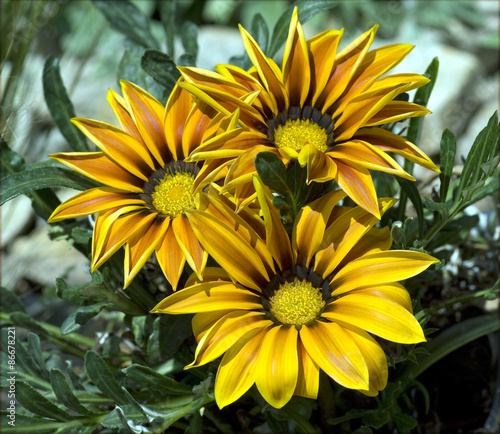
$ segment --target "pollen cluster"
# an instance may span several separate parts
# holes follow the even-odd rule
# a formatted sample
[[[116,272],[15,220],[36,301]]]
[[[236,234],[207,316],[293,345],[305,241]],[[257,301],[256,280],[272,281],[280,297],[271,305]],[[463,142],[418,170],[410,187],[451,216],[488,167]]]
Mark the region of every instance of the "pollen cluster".
[[[276,147],[281,148],[287,147],[296,151],[300,151],[305,145],[311,144],[324,153],[327,149],[327,142],[328,136],[325,129],[309,120],[298,119],[296,120],[288,120],[285,125],[279,125],[274,132],[274,140]]]
[[[313,286],[310,281],[296,279],[292,282],[288,282],[281,284],[275,294],[270,298],[271,312],[277,320],[283,324],[301,326],[310,322],[318,318],[321,310],[325,304],[320,289]]]
[[[176,172],[172,173],[167,173],[164,178],[160,180],[151,196],[153,205],[159,213],[169,216],[173,218],[189,209],[195,208],[195,199],[192,193],[195,178],[193,174],[185,172]]]

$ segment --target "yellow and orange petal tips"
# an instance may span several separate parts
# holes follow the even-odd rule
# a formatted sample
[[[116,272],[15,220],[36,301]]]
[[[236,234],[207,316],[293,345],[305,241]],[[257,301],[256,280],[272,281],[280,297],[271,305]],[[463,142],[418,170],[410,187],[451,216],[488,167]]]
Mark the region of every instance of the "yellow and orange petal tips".
[[[388,153],[394,153],[431,170],[440,171],[423,152],[404,138],[381,127],[382,125],[430,113],[424,106],[395,99],[398,95],[424,85],[430,81],[425,77],[414,73],[385,74],[404,59],[414,46],[406,44],[395,44],[369,50],[378,26],[363,34],[341,51],[337,50],[343,31],[328,30],[306,40],[295,8],[291,21],[281,70],[272,59],[267,58],[250,34],[241,28],[242,39],[253,66],[248,72],[232,65],[218,65],[215,72],[188,67],[180,68],[185,80],[182,86],[215,108],[232,111],[238,106],[241,110],[239,123],[247,129],[244,133],[220,146],[204,145],[197,148],[190,157],[190,161],[204,160],[214,165],[231,164],[225,183],[226,190],[234,191],[240,202],[254,194],[251,177],[255,170],[253,163],[256,154],[261,151],[275,152],[285,164],[294,159],[307,169],[308,181],[324,182],[334,179],[353,201],[376,216],[380,217],[373,181],[369,170],[387,172],[407,179],[414,180]]]
[[[97,213],[92,240],[92,270],[96,269],[125,244],[124,286],[128,286],[154,251],[161,269],[175,290],[186,261],[201,279],[208,256],[191,228],[188,218],[189,213],[197,208],[195,185],[202,164],[183,161],[189,154],[203,143],[229,140],[242,131],[236,128],[234,120],[224,117],[202,102],[195,103],[188,92],[177,86],[173,90],[165,107],[147,92],[132,83],[121,81],[123,97],[111,90],[108,95],[108,100],[122,128],[93,120],[76,118],[71,121],[100,149],[96,152],[54,153],[51,158],[104,185],[85,191],[62,203],[51,215],[49,222],[56,222],[66,219]],[[205,181],[216,180],[218,175],[215,170]]]
[[[237,400],[254,384],[268,403],[280,409],[295,395],[311,398],[317,398],[320,369],[344,387],[358,390],[373,397],[387,384],[387,363],[385,354],[373,336],[400,343],[410,344],[425,341],[422,329],[413,315],[409,293],[397,282],[414,276],[438,261],[429,255],[413,251],[388,250],[392,243],[389,228],[374,228],[377,218],[360,206],[352,208],[336,205],[347,194],[340,190],[331,192],[302,208],[294,222],[291,240],[280,220],[279,212],[271,204],[271,192],[254,177],[254,183],[263,217],[263,227],[258,227],[244,220],[229,207],[213,200],[204,211],[194,210],[188,214],[194,233],[208,252],[222,268],[212,268],[202,283],[194,276],[185,288],[162,300],[151,312],[173,314],[194,313],[193,330],[198,343],[194,361],[189,367],[203,365],[223,355],[215,381],[215,399],[221,408]],[[377,201],[379,213],[383,214],[396,200],[384,198]],[[214,206],[225,220],[215,217]]]

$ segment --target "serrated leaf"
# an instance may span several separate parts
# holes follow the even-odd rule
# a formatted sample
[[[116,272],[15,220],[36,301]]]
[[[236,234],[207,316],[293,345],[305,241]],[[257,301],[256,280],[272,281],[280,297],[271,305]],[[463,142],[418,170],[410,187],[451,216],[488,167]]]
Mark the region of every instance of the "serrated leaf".
[[[70,414],[58,407],[42,395],[33,387],[23,381],[16,382],[16,398],[23,407],[34,414],[59,421],[65,421],[75,419]]]
[[[135,364],[124,369],[126,376],[140,384],[147,389],[154,389],[158,391],[163,392],[167,395],[187,395],[193,393],[191,386],[179,383],[168,377],[157,372],[149,367]]]
[[[424,224],[423,208],[420,194],[417,188],[413,182],[399,177],[395,177],[395,178],[414,206],[417,215],[418,223],[418,230],[419,238],[421,239],[423,235],[423,222]]]
[[[305,0],[299,0],[292,5],[281,15],[273,29],[271,40],[267,54],[268,57],[273,57],[284,43],[285,43],[288,33],[290,22],[294,7],[298,8],[299,19],[302,25],[319,12],[329,9],[338,4],[338,1],[321,0],[317,1]]]
[[[178,71],[177,66],[170,57],[166,54],[156,50],[146,50],[141,59],[141,67],[155,80],[160,84],[165,87],[166,91],[170,94],[177,81],[180,76],[180,72]]]
[[[70,386],[68,381],[62,371],[58,369],[52,369],[50,372],[50,381],[55,395],[60,403],[64,405],[69,409],[74,411],[80,414],[89,416],[95,414],[83,406],[78,399],[74,394]]]
[[[267,51],[269,35],[269,30],[267,25],[264,19],[260,13],[256,13],[253,18],[251,25],[251,33],[253,37],[264,53],[268,52]]]
[[[116,0],[112,1],[98,0],[93,0],[94,5],[99,9],[114,29],[120,32],[130,40],[146,48],[151,48],[160,49],[160,46],[150,31],[149,20],[134,4],[127,0]]]
[[[449,187],[452,172],[456,153],[456,140],[454,134],[449,130],[447,129],[443,132],[440,144],[440,166],[441,171],[440,176],[440,194],[439,196],[442,203],[446,202],[446,199]]]
[[[197,57],[198,53],[198,44],[197,40],[198,36],[198,27],[192,21],[187,21],[183,23],[181,30],[181,35],[182,43],[186,53],[191,55],[195,61]]]
[[[43,86],[45,101],[53,119],[58,128],[73,150],[80,152],[86,152],[90,150],[86,139],[82,132],[74,125],[69,120],[75,117],[74,108],[68,96],[60,74],[59,60],[50,55],[44,64],[43,75]]]
[[[80,307],[70,314],[66,319],[61,326],[61,334],[65,335],[75,331],[85,324],[91,319],[98,315],[102,309],[115,306],[111,303],[105,302],[101,302],[96,304],[85,306]]]
[[[85,353],[84,363],[85,369],[89,377],[97,388],[98,387],[101,392],[113,400],[119,405],[125,409],[131,408],[133,414],[126,414],[134,419],[135,423],[145,422],[147,420],[141,407],[130,394],[127,390],[120,386],[113,376],[105,362],[99,354],[92,350]]]
[[[4,287],[0,287],[0,303],[1,311],[5,313],[21,312],[26,313],[25,309],[21,301],[16,294]]]
[[[73,171],[56,167],[40,167],[36,169],[13,173],[2,179],[2,197],[0,203],[1,206],[7,201],[22,194],[28,194],[36,190],[40,190],[45,188],[60,187],[72,188],[78,190],[86,190],[98,186],[99,184]]]

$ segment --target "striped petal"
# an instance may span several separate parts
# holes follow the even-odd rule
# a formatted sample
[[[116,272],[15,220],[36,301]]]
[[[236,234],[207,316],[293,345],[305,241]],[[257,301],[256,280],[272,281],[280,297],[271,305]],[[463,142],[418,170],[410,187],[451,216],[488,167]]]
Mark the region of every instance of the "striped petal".
[[[198,344],[195,355],[195,359],[188,367],[196,367],[211,362],[223,354],[234,344],[247,333],[253,330],[261,330],[272,325],[272,321],[266,319],[263,313],[259,312],[245,311],[240,310],[233,311],[222,317],[204,334]]]
[[[259,332],[255,330],[250,331],[228,350],[225,354],[218,368],[214,391],[216,403],[220,409],[239,399],[252,386],[255,381],[257,358],[262,341],[268,330],[264,329]]]
[[[410,312],[398,304],[377,294],[363,293],[350,293],[334,301],[328,305],[322,315],[325,318],[332,321],[340,321],[358,327],[384,339],[400,343],[408,344],[424,342],[425,338],[420,324]]]
[[[184,215],[181,214],[174,218],[172,223],[172,227],[175,237],[180,248],[189,265],[195,272],[200,279],[202,279],[203,272],[208,256],[204,249],[202,248],[191,227],[188,218]]]
[[[268,330],[263,338],[259,352],[255,376],[256,385],[259,391],[266,401],[274,407],[279,408],[283,407],[291,398],[296,387],[298,375],[298,356],[297,352],[298,330],[293,326],[288,327],[282,326],[276,326]]]
[[[114,163],[102,152],[76,152],[72,153],[59,153],[50,155],[50,158],[89,178],[114,188],[138,193],[143,191],[144,181],[138,178]]]
[[[436,172],[440,172],[436,165],[432,162],[428,156],[412,143],[407,140],[403,137],[381,128],[365,128],[358,130],[354,136],[356,138],[370,143],[382,151],[391,152],[402,156],[406,159]]]
[[[353,201],[380,219],[380,215],[377,204],[377,197],[372,178],[369,172],[366,168],[359,167],[355,168],[336,160],[337,170],[337,174],[336,181],[339,185]]]
[[[164,134],[167,145],[174,160],[182,159],[182,144],[185,121],[193,106],[193,98],[191,94],[180,87],[176,85],[172,91],[167,102],[165,113],[164,126]]]
[[[167,230],[165,235],[161,241],[161,243],[156,249],[156,256],[161,269],[175,292],[177,288],[179,280],[184,269],[186,259],[176,239],[171,224]]]
[[[298,19],[298,10],[294,9],[289,29],[289,33],[285,48],[283,60],[283,80],[289,96],[289,104],[292,106],[298,106],[302,107],[308,95],[311,82],[311,70],[309,62],[309,53],[302,27]]]
[[[133,236],[141,236],[151,224],[152,220],[156,219],[156,215],[146,210],[141,210],[136,207],[121,207],[102,213],[100,213],[96,219],[94,227],[92,243],[92,256],[91,271],[93,272],[98,268],[106,261]]]
[[[333,296],[338,296],[347,292],[353,289],[387,283],[401,281],[419,274],[433,264],[439,262],[436,258],[420,252],[391,250],[380,252],[371,253],[350,262],[337,272],[330,284]]]
[[[300,331],[300,338],[306,350],[313,361],[328,375],[341,385],[347,388],[369,390],[369,377],[367,365],[357,346],[349,334],[336,323],[324,323],[319,321],[310,326],[303,326]]]
[[[238,285],[228,282],[203,282],[176,292],[163,300],[150,312],[155,313],[164,313],[177,314],[207,312],[226,309],[243,310],[262,309],[262,304],[259,297],[252,292]]]
[[[161,166],[165,165],[164,155],[167,156],[167,147],[164,132],[164,120],[165,110],[164,106],[148,93],[135,84],[121,80],[122,89],[125,99],[131,108],[134,117],[135,123],[143,140],[150,152]]]
[[[124,270],[125,268],[124,289],[128,286],[149,258],[153,252],[161,243],[169,226],[169,219],[158,219],[153,220],[149,228],[142,235],[136,234],[127,244],[125,253]]]
[[[196,211],[191,211],[188,216],[196,236],[208,253],[238,282],[248,287],[260,291],[263,286],[270,280],[265,266],[260,257],[248,242],[235,232],[234,229],[209,214]]]
[[[396,122],[403,119],[425,115],[431,113],[431,111],[424,107],[417,104],[404,101],[390,101],[380,110],[371,117],[362,123],[359,127],[368,127]]]
[[[138,130],[133,118],[130,113],[129,108],[124,98],[111,89],[109,89],[107,99],[108,102],[112,108],[123,130],[124,130],[130,135],[135,138],[138,142],[142,144],[144,149],[147,150],[147,149]]]
[[[148,176],[155,167],[150,155],[143,145],[134,138],[123,131],[106,123],[80,118],[73,118],[71,121],[97,146],[112,160],[123,168],[144,181],[148,181]]]
[[[74,196],[57,207],[48,220],[49,224],[70,218],[75,218],[88,215],[118,207],[134,205],[144,206],[145,202],[138,198],[138,194],[128,193],[123,193],[111,187],[98,187],[84,191]]]

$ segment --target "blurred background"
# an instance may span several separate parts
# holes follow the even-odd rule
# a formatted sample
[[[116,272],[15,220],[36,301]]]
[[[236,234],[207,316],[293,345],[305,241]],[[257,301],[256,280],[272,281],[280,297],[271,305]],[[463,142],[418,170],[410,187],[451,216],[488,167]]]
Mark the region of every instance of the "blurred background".
[[[3,140],[29,164],[47,160],[48,154],[70,150],[67,143],[55,126],[45,103],[42,82],[43,67],[48,55],[60,59],[62,77],[77,116],[117,124],[106,99],[108,89],[120,90],[118,80],[124,78],[135,82],[166,103],[158,84],[138,66],[145,48],[143,35],[135,41],[126,38],[110,17],[106,17],[106,2],[81,0],[2,0],[1,5],[1,127]],[[476,136],[499,105],[499,18],[497,1],[392,1],[339,1],[335,7],[317,15],[303,26],[307,39],[326,29],[345,29],[340,49],[374,25],[380,25],[373,48],[394,43],[408,43],[417,46],[393,72],[424,73],[434,56],[439,58],[439,74],[428,106],[434,113],[426,117],[419,146],[438,163],[440,136],[446,127],[457,136],[457,166],[461,164]],[[89,281],[88,260],[65,241],[52,242],[47,235],[50,225],[35,216],[29,197],[20,196],[2,206],[2,285],[16,292],[26,304],[28,313],[38,319],[59,325],[74,308],[55,297],[55,279],[62,276],[70,285]],[[262,1],[258,0],[177,0],[175,16],[167,22],[162,21],[162,11],[170,1],[131,0],[132,4],[150,19],[151,47],[169,53],[176,62],[183,53],[182,37],[177,35],[171,47],[165,35],[165,26],[179,26],[189,21],[191,32],[198,32],[196,66],[212,70],[216,64],[241,60],[244,50],[237,24],[241,23],[249,31],[254,13],[261,13],[271,30],[285,9],[293,2],[285,0]],[[486,198],[469,212],[480,214],[482,231],[498,239],[497,214],[493,198]],[[423,184],[432,185],[435,176],[424,171],[416,173]],[[73,196],[75,191],[65,189],[57,193],[61,200]],[[449,267],[464,267],[474,274],[473,267],[458,261]]]

